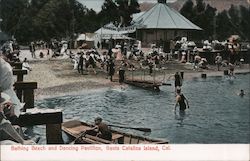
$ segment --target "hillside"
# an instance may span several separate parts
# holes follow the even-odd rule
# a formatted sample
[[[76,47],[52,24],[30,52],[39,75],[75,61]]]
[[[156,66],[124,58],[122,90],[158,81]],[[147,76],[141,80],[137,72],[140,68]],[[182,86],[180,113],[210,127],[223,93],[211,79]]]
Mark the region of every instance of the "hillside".
[[[210,5],[215,8],[220,12],[220,11],[227,10],[229,9],[231,5],[235,5],[240,6],[240,5],[245,6],[249,6],[250,4],[250,0],[204,0],[204,2]],[[187,0],[177,0],[177,1],[173,3],[169,3],[169,6],[177,10],[179,10],[181,9],[183,5]],[[145,3],[141,3],[140,6],[141,11],[145,11],[153,7],[154,5],[154,3],[144,2]],[[194,0],[193,0],[194,2],[196,1]]]

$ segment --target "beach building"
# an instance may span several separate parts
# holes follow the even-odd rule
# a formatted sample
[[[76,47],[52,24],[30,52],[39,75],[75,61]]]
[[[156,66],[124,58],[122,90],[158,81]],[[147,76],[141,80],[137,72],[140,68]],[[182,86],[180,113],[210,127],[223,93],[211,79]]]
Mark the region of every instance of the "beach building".
[[[166,0],[158,0],[158,3],[157,3],[150,9],[144,13],[138,16],[135,16],[133,20],[133,26],[136,26],[136,39],[140,40],[142,43],[142,47],[150,47],[150,44],[154,43],[158,46],[162,46],[163,47],[165,51],[169,50],[170,44],[170,40],[173,40],[178,37],[188,37],[190,31],[197,31],[202,30],[200,27],[194,24],[186,18],[183,16],[177,11],[171,8],[167,5]]]
[[[130,37],[134,37],[137,40],[141,40],[143,48],[149,48],[152,44],[156,44],[156,46],[163,46],[164,51],[168,51],[170,47],[170,40],[174,40],[178,37],[189,37],[189,33],[192,31],[201,31],[202,29],[198,26],[194,24],[182,15],[177,11],[169,7],[166,0],[159,0],[152,8],[145,12],[138,13],[133,15],[132,25],[128,27],[121,28],[117,27],[112,23],[105,25],[94,33],[96,33],[96,41],[103,42],[107,42],[112,39],[116,40],[119,39],[130,39]]]
[[[105,25],[99,29],[95,32],[95,46],[99,46],[97,44],[99,43],[101,47],[105,47],[108,48],[112,46],[118,42],[122,40],[128,41],[134,39],[129,36],[129,35],[134,33],[136,32],[136,28],[135,26],[123,27],[122,28],[115,26],[112,22],[110,23]]]
[[[77,47],[81,47],[80,46],[83,48],[94,48],[95,46],[95,35],[97,34],[93,33],[83,33],[79,35],[76,40],[77,44]]]

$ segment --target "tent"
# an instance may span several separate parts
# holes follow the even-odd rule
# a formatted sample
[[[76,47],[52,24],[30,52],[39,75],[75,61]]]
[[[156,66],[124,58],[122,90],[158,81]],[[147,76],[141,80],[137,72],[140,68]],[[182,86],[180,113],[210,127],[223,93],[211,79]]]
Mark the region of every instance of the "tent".
[[[110,23],[102,27],[95,32],[98,36],[99,37],[102,39],[103,39],[132,39],[125,35],[131,34],[129,33],[133,33],[137,30],[136,29],[134,26],[128,27],[122,27],[124,28],[117,27],[112,23]]]
[[[76,40],[79,47],[84,48],[93,48],[95,47],[94,43],[95,39],[95,35],[97,34],[93,33],[86,33],[84,34],[80,34],[77,38]]]
[[[88,33],[84,34],[80,34],[76,40],[79,41],[94,41],[94,36],[97,34],[91,33]]]

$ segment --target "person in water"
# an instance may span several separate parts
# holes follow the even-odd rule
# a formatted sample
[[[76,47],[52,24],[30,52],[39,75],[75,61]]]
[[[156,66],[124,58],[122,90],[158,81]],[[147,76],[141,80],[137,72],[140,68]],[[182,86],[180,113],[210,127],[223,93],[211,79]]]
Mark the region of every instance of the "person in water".
[[[229,76],[235,78],[234,69],[234,65],[230,63],[229,64]]]
[[[98,117],[95,120],[95,127],[94,127],[91,129],[87,131],[91,131],[95,130],[99,133],[97,133],[97,137],[99,137],[106,140],[112,141],[112,135],[111,131],[108,126],[108,125],[102,122],[102,118]]]
[[[245,95],[244,90],[241,89],[239,95],[239,96],[243,97]]]
[[[177,93],[177,89],[181,87],[182,85],[182,78],[180,74],[178,73],[180,72],[176,72],[174,76],[175,78],[175,89]]]
[[[189,108],[189,104],[188,101],[185,96],[181,93],[181,89],[179,87],[176,92],[177,92],[176,101],[175,107],[174,111],[176,111],[176,107],[178,106],[178,103],[180,108],[179,110],[184,112],[186,109],[187,108]]]

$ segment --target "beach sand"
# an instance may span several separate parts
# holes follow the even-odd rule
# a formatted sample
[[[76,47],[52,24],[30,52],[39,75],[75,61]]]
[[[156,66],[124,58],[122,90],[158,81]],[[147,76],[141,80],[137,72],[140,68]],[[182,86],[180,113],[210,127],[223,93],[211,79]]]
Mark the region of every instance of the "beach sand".
[[[91,70],[88,75],[83,75],[79,74],[77,70],[73,70],[73,64],[70,59],[47,58],[41,59],[33,59],[29,58],[32,69],[28,74],[24,76],[24,81],[31,82],[38,82],[38,89],[35,90],[35,99],[40,99],[59,96],[69,95],[78,93],[85,90],[91,90],[103,88],[108,88],[116,86],[119,86],[118,79],[118,75],[116,71],[114,81],[114,83],[107,79],[107,75],[104,70],[98,69],[96,76]],[[133,73],[133,79],[142,79],[160,82],[169,82],[168,77],[173,74],[177,71],[184,71],[184,79],[191,79],[195,77],[201,77],[201,74],[204,73],[208,76],[223,76],[225,72],[222,72],[228,68],[222,68],[221,71],[217,71],[215,66],[209,66],[209,70],[202,70],[194,71],[191,64],[182,64],[175,61],[169,62],[163,66],[167,69],[156,71],[155,77],[148,75],[148,69],[139,71]],[[241,67],[236,67],[235,73],[243,73],[250,72],[249,68],[249,64],[246,64]],[[127,78],[132,78],[132,71],[126,71]],[[25,54],[22,55],[25,57]]]

